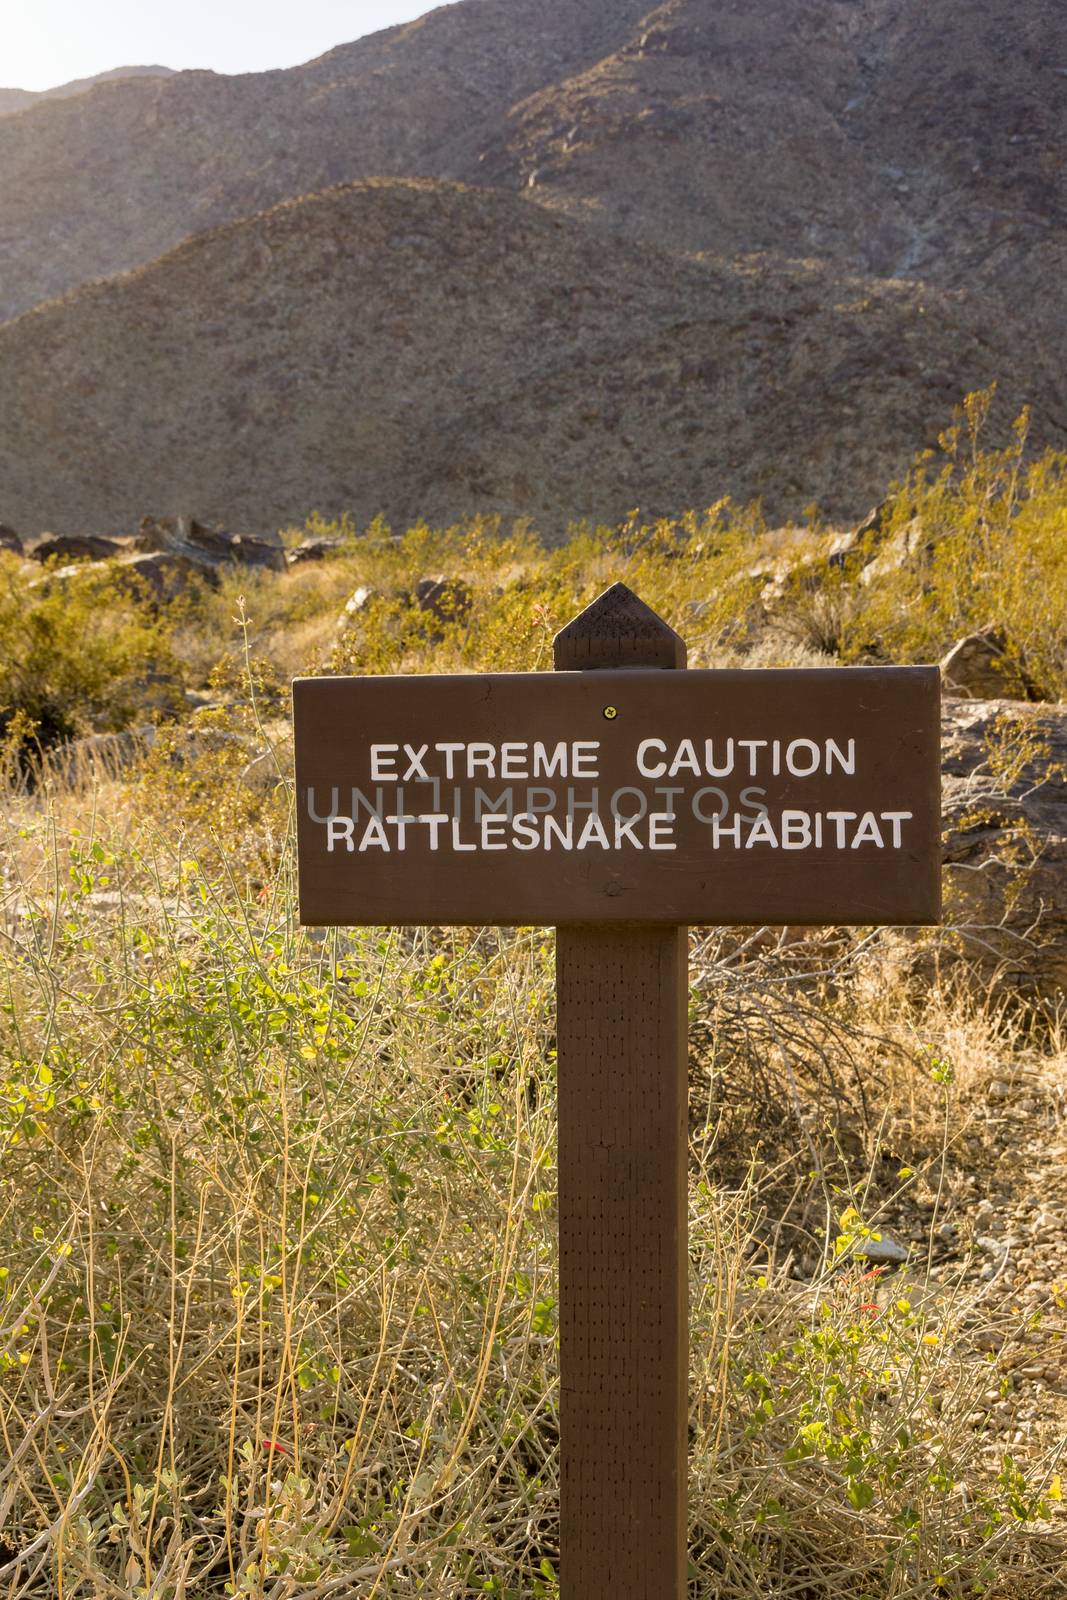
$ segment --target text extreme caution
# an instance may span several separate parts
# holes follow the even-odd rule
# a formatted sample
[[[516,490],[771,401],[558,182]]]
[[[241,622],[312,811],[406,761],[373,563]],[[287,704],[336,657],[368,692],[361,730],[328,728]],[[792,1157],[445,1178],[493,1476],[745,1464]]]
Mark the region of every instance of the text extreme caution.
[[[939,917],[939,684],[936,668],[764,672],[598,673],[302,680],[294,686],[302,918],[307,923],[684,923],[927,922]]]

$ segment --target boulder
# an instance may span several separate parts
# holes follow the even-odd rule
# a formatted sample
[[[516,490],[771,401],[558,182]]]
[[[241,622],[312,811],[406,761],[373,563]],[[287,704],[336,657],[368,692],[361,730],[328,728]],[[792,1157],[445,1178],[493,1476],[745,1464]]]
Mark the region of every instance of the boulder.
[[[909,1256],[908,1250],[888,1234],[880,1231],[874,1231],[858,1245],[855,1254],[875,1266],[892,1266],[901,1265],[907,1261]]]
[[[697,29],[679,25],[671,26],[665,23],[651,28],[641,34],[638,41],[638,54],[645,56],[662,55],[688,57],[700,54],[702,44],[701,37]]]
[[[176,550],[126,554],[117,558],[115,565],[118,572],[128,574],[138,580],[138,588],[156,603],[165,604],[188,590],[191,579],[201,579],[211,583],[218,582],[215,568]]]
[[[870,538],[876,538],[883,534],[895,503],[894,497],[888,497],[880,502],[869,511],[852,532],[852,537],[861,543]]]
[[[827,565],[831,570],[847,572],[857,566],[861,566],[866,558],[866,543],[864,535],[858,530],[852,530],[835,535],[827,549],[826,557]]]
[[[17,532],[8,526],[0,523],[0,550],[7,550],[19,555],[23,555],[23,541]]]
[[[352,626],[356,618],[367,608],[377,592],[370,587],[362,584],[355,590],[346,603],[337,625],[339,632],[343,632]]]
[[[447,624],[462,621],[469,613],[472,601],[471,589],[463,580],[443,578],[423,578],[417,582],[414,593],[415,607],[441,624]]]
[[[943,949],[945,961],[959,954],[973,964],[996,991],[1062,1006],[1067,987],[1067,705],[1033,705],[1010,699],[970,700],[950,698],[944,702],[942,733],[943,810],[946,922],[953,934]]]
[[[44,533],[29,542],[24,552],[33,559],[42,563],[54,558],[67,562],[76,561],[98,561],[118,555],[122,547],[116,540],[92,534],[62,534]]]
[[[174,553],[183,555],[203,566],[219,567],[232,564],[255,567],[281,572],[287,570],[285,550],[279,534],[235,534],[188,516],[144,517],[132,544],[142,553]]]
[[[992,626],[962,639],[955,643],[940,663],[945,691],[963,698],[980,700],[1021,693],[1024,698],[1032,698],[1033,688],[1018,660],[1012,655],[1008,638],[1002,628]]]
[[[878,534],[867,534],[865,547],[869,555],[859,575],[861,583],[866,586],[903,568],[921,556],[929,553],[932,547],[918,518],[914,518],[896,532],[884,538]]]
[[[325,560],[339,553],[343,545],[343,541],[339,539],[323,538],[310,538],[304,540],[287,552],[287,561],[290,566]]]

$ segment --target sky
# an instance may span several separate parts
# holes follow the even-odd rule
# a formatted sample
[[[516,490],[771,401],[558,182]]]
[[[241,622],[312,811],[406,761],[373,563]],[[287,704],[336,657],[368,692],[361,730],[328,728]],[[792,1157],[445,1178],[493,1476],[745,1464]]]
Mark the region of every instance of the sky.
[[[199,67],[232,74],[295,65],[368,33],[409,20],[433,8],[442,0],[27,0],[0,0],[0,86],[39,90],[129,64],[161,64],[175,69]]]

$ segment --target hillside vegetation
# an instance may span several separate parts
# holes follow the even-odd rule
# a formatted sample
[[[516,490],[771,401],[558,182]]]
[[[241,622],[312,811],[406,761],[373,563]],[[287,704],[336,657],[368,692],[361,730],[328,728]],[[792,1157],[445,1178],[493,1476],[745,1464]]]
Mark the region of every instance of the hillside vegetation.
[[[292,673],[520,669],[549,666],[551,634],[610,581],[622,578],[688,638],[693,666],[937,659],[960,634],[997,623],[1006,695],[1064,695],[1067,459],[1024,460],[1022,434],[994,449],[981,434],[989,397],[975,397],[960,425],[888,498],[866,532],[845,541],[822,524],[768,529],[758,511],[725,503],[679,519],[575,529],[557,549],[477,520],[442,531],[309,523],[288,542],[320,541],[319,556],[281,573],[233,572],[161,604],[108,561],[65,570],[2,556],[0,666],[7,760],[0,978],[0,1237],[1,1577],[10,1596],[111,1597],[553,1597],[559,1595],[552,940],[548,930],[301,931],[295,920],[286,682]],[[993,992],[953,954],[958,928],[931,934],[693,930],[690,985],[691,1591],[694,1598],[1050,1600],[1062,1592],[1067,1303],[1063,1224],[1067,1054],[1057,1010]],[[1036,767],[1036,785],[1062,783],[1033,741],[1020,752],[989,744],[989,778]],[[430,610],[412,598],[427,574],[446,579]],[[877,1246],[890,1238],[907,1262],[879,1265]]]
[[[364,527],[385,507],[399,527],[421,518],[442,527],[474,514],[528,519],[556,540],[575,516],[614,525],[636,504],[655,517],[726,494],[762,497],[769,516],[796,515],[813,500],[830,516],[861,517],[873,492],[935,436],[958,395],[999,379],[1002,420],[1009,420],[1039,383],[1049,403],[1033,426],[1035,446],[1066,444],[1067,380],[1053,353],[1032,350],[1023,327],[955,293],[840,276],[821,266],[703,264],[573,227],[507,193],[395,179],[337,188],[195,238],[143,271],[84,289],[0,327],[0,430],[4,463],[0,516],[22,533],[130,530],[146,509],[184,511],[259,531],[301,518],[311,504],[329,518],[347,514]]]
[[[138,699],[165,674],[178,695],[206,687],[240,606],[250,614],[252,652],[279,695],[291,677],[320,670],[369,672],[530,669],[549,665],[551,635],[612,580],[622,579],[687,638],[692,666],[837,661],[846,664],[939,660],[960,637],[995,625],[1005,637],[1004,694],[1055,701],[1067,694],[1067,455],[1050,450],[1030,461],[1025,413],[1001,444],[991,439],[994,389],[971,395],[954,422],[854,534],[842,536],[811,507],[806,524],[769,527],[760,506],[722,501],[679,518],[647,519],[637,509],[617,527],[573,522],[563,542],[547,546],[530,525],[503,532],[497,519],[476,517],[441,530],[421,521],[396,534],[378,518],[363,530],[319,516],[285,534],[290,547],[311,542],[321,559],[298,561],[285,573],[221,566],[212,583],[190,579],[176,598],[161,606],[148,587],[108,562],[44,566],[0,550],[5,582],[0,599],[0,691],[7,720],[18,714],[43,725],[43,746],[74,734],[116,730],[138,722]],[[462,603],[434,622],[412,603],[418,581],[439,575],[462,591]]]

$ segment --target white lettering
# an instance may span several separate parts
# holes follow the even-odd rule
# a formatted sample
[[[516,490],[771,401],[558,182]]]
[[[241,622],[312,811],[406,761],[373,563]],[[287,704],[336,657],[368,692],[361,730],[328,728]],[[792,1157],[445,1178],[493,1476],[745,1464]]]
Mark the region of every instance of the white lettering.
[[[652,767],[646,763],[646,752],[657,750],[665,756],[667,747],[663,741],[658,739],[646,739],[639,745],[637,753],[637,766],[640,773],[644,776],[655,778],[666,774],[667,768],[665,759]]]
[[[579,778],[597,778],[599,774],[596,762],[600,747],[600,741],[593,742],[574,742],[572,749],[572,776]]]
[[[333,853],[336,843],[344,842],[347,851],[351,853],[354,849],[354,821],[350,818],[334,817],[327,819],[327,846],[328,852]]]
[[[527,755],[528,745],[524,743],[506,742],[500,746],[500,777],[506,779],[523,779],[529,776]]]
[[[722,827],[719,817],[712,819],[712,838],[713,848],[718,849],[720,845],[720,840],[725,837],[730,837],[733,841],[735,849],[740,847],[741,841],[741,817],[735,814],[735,819],[732,827]]]
[[[805,849],[812,844],[812,831],[811,820],[807,812],[794,810],[784,810],[781,815],[781,847],[785,850]]]
[[[817,771],[821,763],[821,755],[818,745],[810,739],[798,739],[791,742],[786,751],[786,761],[789,772],[794,776],[807,777]],[[807,752],[809,757],[808,765],[802,764],[798,752]]]
[[[689,771],[698,776],[702,775],[694,744],[690,739],[684,739],[678,747],[667,775],[674,778],[683,770]]]
[[[468,777],[473,777],[476,771],[481,770],[489,777],[496,777],[496,750],[493,744],[481,742],[467,745],[467,771]]]
[[[536,848],[540,841],[540,833],[536,823],[536,819],[529,814],[523,814],[516,817],[513,822],[513,831],[517,836],[514,847],[520,851],[528,851]]]
[[[637,849],[642,851],[644,847],[633,831],[641,817],[637,816],[628,819],[615,816],[615,827],[614,848],[621,849],[624,839]]]
[[[755,776],[757,771],[757,750],[767,747],[767,740],[742,740],[738,741],[740,748],[749,750],[749,776]]]
[[[413,778],[429,782],[429,776],[423,764],[423,760],[429,748],[428,744],[424,744],[416,751],[412,746],[405,744],[403,748],[405,754],[409,760],[409,766],[403,777],[405,782]]]
[[[857,813],[842,811],[826,812],[826,821],[835,823],[836,833],[836,844],[838,849],[845,849],[845,822],[856,820]]]
[[[407,824],[416,822],[418,820],[416,816],[400,813],[385,818],[389,823],[397,828],[396,848],[400,851],[406,850],[406,838]]]
[[[439,848],[439,838],[441,826],[449,821],[448,815],[437,813],[427,813],[419,816],[417,820],[430,828],[430,852],[437,852]]]
[[[498,851],[507,849],[507,840],[502,836],[507,827],[507,818],[490,815],[483,815],[481,819],[481,848],[486,851]]]
[[[882,821],[891,823],[892,830],[892,842],[893,848],[900,849],[902,842],[902,832],[901,825],[903,821],[912,820],[913,812],[896,812],[894,813],[882,813]]]
[[[476,844],[463,842],[460,833],[460,821],[456,818],[452,818],[452,836],[453,850],[458,853],[473,852],[478,848]]]
[[[399,746],[395,744],[372,744],[370,752],[371,778],[376,782],[397,782],[397,772],[389,768],[395,767],[395,753],[399,751]]]
[[[559,843],[564,850],[569,851],[573,849],[573,816],[568,816],[565,820],[565,825],[561,825],[554,817],[546,816],[544,824],[544,847],[547,852],[552,849],[552,834],[556,835]]]
[[[372,847],[378,848],[387,853],[392,851],[381,819],[373,816],[368,822],[359,844],[359,852],[362,853]]]
[[[466,747],[461,743],[439,743],[435,745],[435,750],[445,755],[446,777],[450,780],[454,779],[456,775],[454,761],[455,755]]]
[[[833,769],[833,762],[835,757],[845,775],[855,775],[856,749],[856,742],[853,738],[848,741],[848,752],[846,756],[836,741],[832,739],[826,740],[826,773],[831,773]]]
[[[673,851],[678,848],[674,840],[674,820],[672,815],[667,813],[652,813],[649,817],[649,848],[654,851]]]
[[[714,757],[715,753],[715,742],[711,739],[705,740],[705,769],[708,775],[722,777],[730,775],[733,771],[735,762],[734,739],[729,737],[726,742],[726,758],[724,764],[720,766],[716,765]]]
[[[873,843],[879,849],[884,849],[884,841],[874,813],[869,811],[864,813],[857,831],[852,841],[852,848],[856,849],[863,843]]]
[[[588,844],[594,842],[606,849],[610,849],[611,845],[607,834],[599,815],[595,812],[587,819],[577,846],[579,850],[586,848]]]
[[[539,742],[534,744],[534,776],[552,777],[557,775],[565,777],[568,775],[567,755],[568,746],[562,742],[557,744],[549,757],[547,747]]]
[[[778,840],[768,814],[764,813],[756,818],[751,827],[746,843],[746,848],[751,849],[756,843],[765,843],[776,849],[778,845]]]

